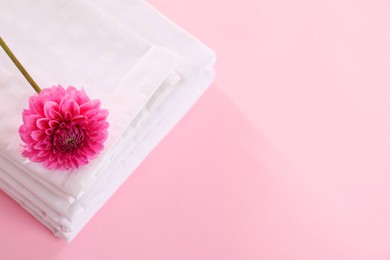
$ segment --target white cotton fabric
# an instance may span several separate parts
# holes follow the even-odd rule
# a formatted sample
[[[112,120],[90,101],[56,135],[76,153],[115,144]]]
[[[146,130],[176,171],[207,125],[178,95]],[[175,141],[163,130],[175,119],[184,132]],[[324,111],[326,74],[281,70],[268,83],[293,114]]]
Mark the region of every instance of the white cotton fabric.
[[[20,123],[20,110],[27,106],[27,100],[33,91],[25,82],[15,81],[22,76],[8,58],[2,53],[2,69],[4,81],[2,87],[6,95],[2,97],[8,104],[1,106],[0,114],[4,121],[0,136],[0,146],[13,162],[20,164],[30,176],[47,185],[51,190],[70,200],[78,198],[97,177],[96,172],[106,155],[118,140],[119,136],[124,132],[128,124],[140,111],[153,94],[174,70],[177,64],[175,54],[163,48],[150,45],[128,29],[122,26],[90,4],[78,0],[34,1],[2,1],[2,15],[0,15],[0,26],[2,35],[41,86],[50,86],[56,84],[83,86],[91,97],[99,97],[111,113],[109,120],[111,125],[109,138],[105,144],[106,148],[101,156],[87,167],[83,167],[74,174],[72,170],[64,174],[59,171],[48,171],[37,163],[24,163],[19,151],[20,147],[14,145],[19,139],[16,129]],[[15,103],[7,95],[15,96],[15,91],[21,102]],[[13,18],[19,15],[24,18],[15,23]],[[71,79],[75,79],[75,83],[67,83]],[[39,42],[38,48],[36,44],[25,44]]]
[[[69,241],[73,239],[88,221],[109,198],[146,156],[170,130],[199,97],[212,81],[214,73],[212,67],[216,54],[196,39],[178,27],[145,2],[137,0],[46,1],[37,1],[33,6],[29,6],[27,1],[17,0],[10,4],[4,0],[0,0],[0,5],[7,8],[0,10],[0,33],[41,85],[64,84],[83,85],[90,96],[102,99],[103,106],[110,110],[110,139],[107,143],[104,153],[95,162],[72,173],[60,173],[44,170],[40,165],[29,162],[20,157],[20,147],[15,145],[18,141],[17,127],[21,124],[21,111],[14,113],[12,109],[20,109],[27,105],[27,98],[31,93],[23,80],[4,55],[0,55],[0,82],[6,86],[2,91],[6,98],[5,103],[0,104],[1,125],[10,124],[0,131],[0,136],[11,136],[16,133],[15,139],[0,140],[0,187],[40,221],[57,235]],[[64,35],[72,35],[75,42],[80,42],[84,34],[80,34],[80,25],[93,28],[97,22],[100,29],[89,33],[87,41],[93,38],[87,47],[83,46],[76,56],[68,55],[72,50]],[[63,19],[50,27],[37,33],[42,36],[36,39],[37,34],[28,34],[34,24],[27,21],[32,18],[39,26],[45,26],[48,20],[38,19],[40,12],[53,12]],[[16,21],[16,26],[30,26],[19,34],[7,28],[12,15],[24,15],[21,22]],[[103,51],[107,53],[103,60],[107,62],[99,67],[93,59]],[[62,38],[65,43],[54,48],[52,37]],[[36,10],[36,16],[23,13],[25,8],[42,8]],[[57,72],[52,60],[56,60],[59,67],[63,66],[65,71]],[[93,63],[92,68],[81,66],[76,59],[82,59],[81,64]],[[112,47],[112,38],[118,40],[118,44]],[[27,41],[32,43],[29,49],[25,47]],[[72,69],[71,63],[76,63],[77,69]],[[50,41],[46,49],[40,47]],[[72,26],[66,25],[71,18]],[[40,52],[31,54],[36,48]],[[82,19],[78,14],[83,12]],[[45,59],[37,61],[41,56]],[[89,48],[96,48],[95,52]]]

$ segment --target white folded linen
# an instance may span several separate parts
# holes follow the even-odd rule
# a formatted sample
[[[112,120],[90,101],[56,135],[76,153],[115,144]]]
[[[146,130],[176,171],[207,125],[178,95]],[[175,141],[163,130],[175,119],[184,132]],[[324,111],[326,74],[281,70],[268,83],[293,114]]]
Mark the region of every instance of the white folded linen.
[[[0,108],[0,114],[3,126],[0,130],[0,153],[22,167],[25,172],[64,198],[71,201],[81,196],[85,190],[98,176],[98,172],[110,152],[114,154],[115,143],[120,143],[120,136],[125,132],[128,125],[142,109],[147,102],[169,76],[173,74],[176,64],[175,54],[161,47],[152,47],[128,29],[122,26],[90,4],[77,0],[37,1],[32,2],[23,0],[3,1],[0,17],[0,26],[2,35],[41,85],[46,86],[66,82],[74,79],[74,85],[82,85],[90,96],[102,99],[103,105],[110,110],[110,134],[105,145],[105,149],[100,157],[81,169],[65,173],[57,171],[48,171],[39,164],[27,162],[20,156],[19,138],[17,130],[21,123],[20,114],[22,109],[27,106],[28,97],[33,92],[22,79],[18,81],[21,76],[9,59],[2,52],[2,86],[4,102]],[[24,18],[16,23],[13,18],[20,15]],[[54,65],[52,61],[60,61]]]
[[[57,235],[68,240],[73,239],[81,229],[96,212],[153,148],[168,132],[199,97],[210,83],[213,77],[212,65],[215,58],[215,54],[193,37],[179,28],[143,1],[93,1],[97,7],[119,21],[122,25],[129,27],[151,45],[161,45],[178,53],[178,63],[177,72],[183,78],[174,88],[175,78],[170,84],[166,82],[160,87],[134,119],[123,135],[122,141],[117,144],[121,152],[112,157],[101,175],[80,194],[74,197],[67,197],[59,196],[40,179],[32,179],[30,175],[26,175],[29,181],[22,183],[15,179],[14,173],[19,171],[20,164],[16,165],[4,157],[0,158],[0,185],[4,190]],[[163,91],[164,84],[172,86]],[[121,10],[125,10],[123,16]]]

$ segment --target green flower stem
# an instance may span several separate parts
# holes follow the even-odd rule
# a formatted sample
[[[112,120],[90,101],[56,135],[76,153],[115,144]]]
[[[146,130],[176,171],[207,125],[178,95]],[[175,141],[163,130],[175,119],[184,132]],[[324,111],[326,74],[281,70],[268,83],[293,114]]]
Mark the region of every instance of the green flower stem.
[[[22,65],[15,56],[6,44],[0,36],[0,45],[16,66],[22,74],[30,84],[37,93],[39,94],[41,90],[39,86],[37,84],[32,78]]]

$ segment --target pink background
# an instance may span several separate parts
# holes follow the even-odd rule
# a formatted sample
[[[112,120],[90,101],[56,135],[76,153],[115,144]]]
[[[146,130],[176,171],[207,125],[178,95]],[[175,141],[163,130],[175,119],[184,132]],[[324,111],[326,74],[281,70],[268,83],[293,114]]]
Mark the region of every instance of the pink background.
[[[300,259],[344,259],[363,260],[390,259],[390,46],[390,2],[386,0],[357,1],[349,0],[310,1],[304,0],[231,0],[217,1],[195,0],[150,0],[157,8],[217,51],[219,57],[216,67],[218,75],[213,85],[191,111],[154,151],[71,244],[55,238],[41,225],[4,194],[0,192],[0,259],[225,259]]]

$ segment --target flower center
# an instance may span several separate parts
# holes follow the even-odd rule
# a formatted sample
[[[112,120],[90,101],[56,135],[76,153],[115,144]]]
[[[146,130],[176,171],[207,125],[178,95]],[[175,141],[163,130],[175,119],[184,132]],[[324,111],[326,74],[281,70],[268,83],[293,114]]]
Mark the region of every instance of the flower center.
[[[82,144],[84,139],[84,135],[82,131],[79,129],[77,125],[63,125],[57,129],[54,139],[55,146],[61,151],[64,152],[71,152],[75,150]]]

